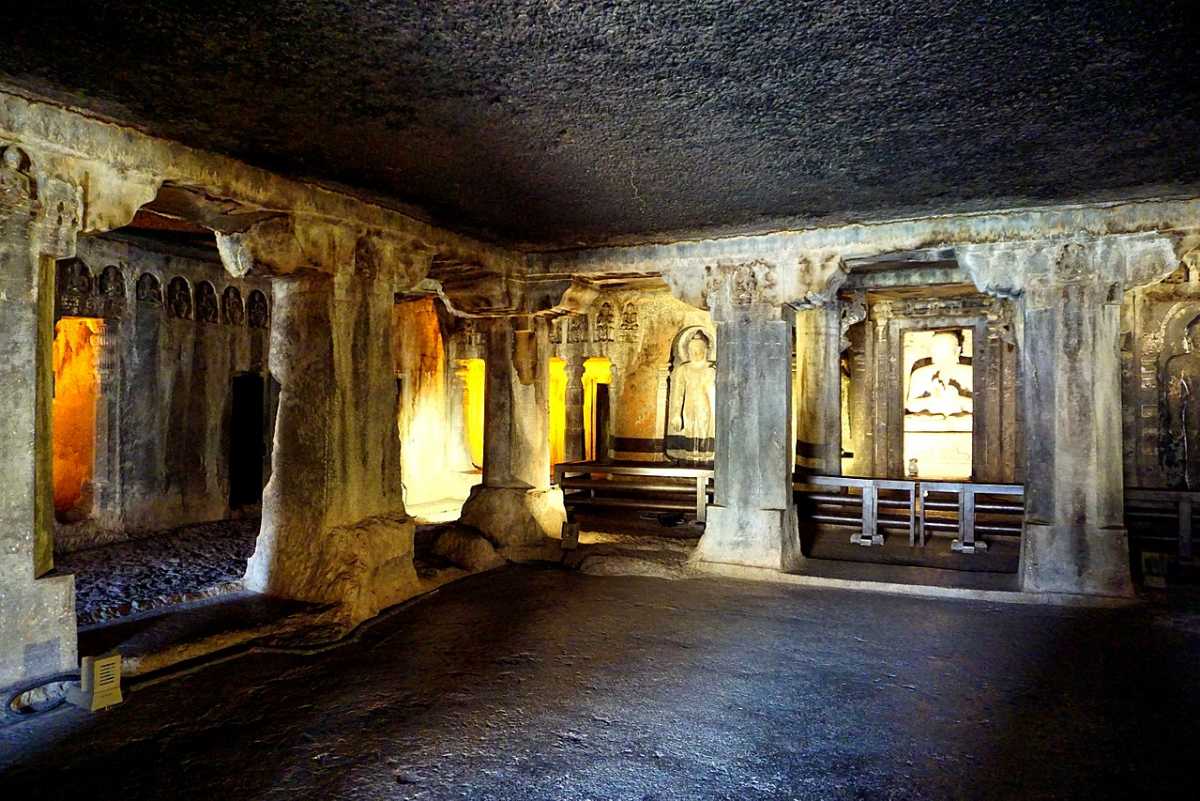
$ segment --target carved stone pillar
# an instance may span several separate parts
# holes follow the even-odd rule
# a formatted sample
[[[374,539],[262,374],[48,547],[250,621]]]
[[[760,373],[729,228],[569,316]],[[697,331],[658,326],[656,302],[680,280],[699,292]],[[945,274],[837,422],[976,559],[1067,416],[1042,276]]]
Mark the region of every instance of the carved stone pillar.
[[[337,265],[336,273],[286,270],[291,265],[263,265],[280,273],[273,281],[269,370],[279,387],[271,477],[264,491],[262,527],[244,579],[247,589],[301,600],[339,604],[339,618],[350,625],[420,591],[412,563],[413,523],[404,515],[397,405],[391,330],[395,283],[389,260],[372,255],[370,242],[359,241],[357,249],[304,257],[310,263]],[[245,242],[227,242],[228,258],[246,259]],[[271,250],[262,247],[260,258],[268,258]]]
[[[120,448],[119,404],[120,392],[119,360],[117,350],[119,339],[119,319],[110,318],[105,320],[95,343],[95,367],[99,389],[96,406],[95,459],[92,483],[94,496],[93,517],[102,527],[115,528],[121,525],[119,458]]]
[[[780,304],[769,290],[773,283],[773,267],[761,262],[722,268],[710,278],[709,301],[717,328],[717,351],[715,493],[714,503],[708,507],[706,529],[693,556],[695,560],[786,570],[802,562],[792,487],[793,462],[791,361],[795,322],[790,308]]]
[[[1022,303],[1027,347],[1024,351],[1027,463],[1025,536],[1021,562],[1023,586],[1027,590],[1132,595],[1127,536],[1124,528],[1119,343],[1120,284],[1105,282],[1101,276],[1082,276],[1071,281],[1049,277],[1027,285]]]
[[[827,306],[796,311],[796,392],[797,396],[796,421],[797,467],[808,472],[825,475],[840,475],[841,471],[841,317],[838,304],[834,303]]]
[[[550,460],[548,434],[548,334],[545,319],[529,317],[497,318],[487,322],[487,339],[483,483],[475,487],[462,509],[462,521],[477,528],[500,546],[538,544],[547,536],[558,536],[566,519],[561,490],[550,485]]]
[[[51,417],[53,320],[55,259],[72,255],[81,212],[78,189],[47,176],[36,176],[29,156],[20,147],[0,145],[0,387],[0,498],[0,688],[27,678],[47,675],[76,667],[76,636],[73,576],[38,578],[52,568],[53,525]]]
[[[577,357],[567,362],[568,380],[566,392],[565,460],[570,461],[582,461],[585,457],[584,437],[585,433],[584,408],[584,388],[583,383],[584,367],[582,358]]]
[[[959,258],[982,290],[1021,298],[1021,334],[1016,337],[1022,352],[1025,434],[1025,520],[1020,569],[1024,591],[1127,596],[1132,594],[1128,544],[1124,526],[1119,339],[1121,301],[1124,287],[1153,281],[1172,272],[1177,262],[1171,242],[1158,235],[1136,235],[1058,242],[1046,242],[964,248]]]

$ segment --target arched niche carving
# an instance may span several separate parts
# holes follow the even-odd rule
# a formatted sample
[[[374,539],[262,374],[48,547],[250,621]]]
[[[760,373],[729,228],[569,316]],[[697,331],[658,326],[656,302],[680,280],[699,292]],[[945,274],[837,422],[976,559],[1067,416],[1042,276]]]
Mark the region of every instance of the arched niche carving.
[[[186,279],[181,276],[174,276],[168,284],[167,297],[167,310],[168,316],[179,319],[192,319],[192,290]]]
[[[623,306],[619,328],[622,341],[632,342],[637,340],[640,326],[639,319],[639,303],[635,300],[630,300]]]
[[[72,316],[89,317],[96,316],[95,282],[89,266],[77,257],[59,261],[57,266],[56,317]]]
[[[588,314],[577,314],[569,317],[567,336],[567,340],[568,344],[575,344],[587,342],[588,338]]]
[[[674,461],[690,463],[712,463],[715,453],[716,409],[715,396],[716,374],[715,362],[716,352],[715,334],[704,326],[694,325],[685,327],[676,336],[672,344],[672,361],[668,381],[668,404],[666,420],[665,445],[667,456]]]
[[[162,297],[161,286],[158,278],[150,273],[144,273],[137,279],[136,290],[136,299],[138,302],[162,306]]]
[[[240,291],[236,286],[227,286],[222,295],[222,304],[225,323],[235,326],[242,326],[245,321],[245,310]]]
[[[108,317],[119,317],[124,310],[126,289],[124,276],[120,268],[115,265],[109,265],[102,271],[98,280],[98,310],[99,316]]]
[[[608,301],[604,301],[598,308],[596,314],[594,337],[594,342],[613,342],[613,331],[615,320],[615,313],[612,303]]]
[[[249,327],[255,329],[265,329],[269,327],[269,306],[265,294],[258,290],[254,290],[248,295],[246,314]]]
[[[1157,390],[1159,419],[1159,461],[1165,472],[1168,486],[1183,489],[1200,489],[1200,299],[1191,299],[1174,304],[1146,345],[1147,352],[1157,352]]]
[[[218,300],[214,286],[209,281],[202,281],[197,284],[196,293],[196,319],[200,322],[211,324],[218,324],[220,317]]]

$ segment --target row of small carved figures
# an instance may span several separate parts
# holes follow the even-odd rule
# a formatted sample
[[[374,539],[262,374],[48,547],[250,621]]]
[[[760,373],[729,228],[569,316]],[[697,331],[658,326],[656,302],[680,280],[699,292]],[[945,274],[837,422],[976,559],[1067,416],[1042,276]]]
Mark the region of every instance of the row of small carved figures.
[[[168,317],[193,320],[193,306],[196,320],[213,324],[223,321],[231,325],[265,329],[269,324],[269,305],[265,294],[257,289],[250,292],[245,305],[238,287],[229,286],[224,289],[219,302],[214,286],[208,281],[197,282],[194,305],[192,287],[185,278],[176,275],[168,283],[165,308]],[[77,260],[64,265],[59,276],[58,304],[61,311],[80,314],[114,303],[123,303],[125,292],[124,278],[119,268],[111,264],[101,272],[98,280],[94,280],[86,265]],[[142,273],[136,284],[136,298],[138,302],[164,306],[159,278],[150,273]]]
[[[594,328],[594,342],[612,342],[615,316],[612,304],[604,301],[597,311]],[[637,302],[631,301],[626,304],[622,313],[622,319],[619,329],[627,335],[623,338],[635,339],[639,327]],[[569,318],[567,325],[567,341],[573,343],[588,341],[588,315],[577,315]],[[551,342],[562,343],[562,330],[556,320],[551,329]]]

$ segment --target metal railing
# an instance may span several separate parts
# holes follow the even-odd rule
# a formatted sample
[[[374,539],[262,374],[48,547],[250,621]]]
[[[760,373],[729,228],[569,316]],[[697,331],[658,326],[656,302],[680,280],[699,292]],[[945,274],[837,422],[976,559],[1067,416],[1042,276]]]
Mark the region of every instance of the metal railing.
[[[1023,529],[1024,503],[1024,489],[1023,485],[958,482],[924,482],[920,482],[921,494],[919,545],[924,546],[927,537],[939,530],[954,530],[958,535],[951,543],[951,550],[963,553],[974,553],[987,550],[987,542],[977,537],[977,532],[984,532],[992,535],[1020,537]],[[939,519],[938,512],[944,513],[949,519]]]
[[[1005,484],[797,475],[794,484],[798,502],[808,507],[808,519],[818,523],[854,529],[850,543],[866,546],[882,545],[887,531],[904,532],[911,547],[924,547],[931,537],[956,534],[951,544],[952,551],[968,554],[987,551],[987,542],[978,535],[1020,538],[1024,509],[1022,485]]]
[[[857,532],[851,535],[850,543],[868,546],[884,544],[883,529],[906,531],[911,544],[916,533],[916,482],[910,480],[838,477],[830,476],[804,475],[796,479],[793,489],[811,505],[809,519],[820,523],[857,528]]]

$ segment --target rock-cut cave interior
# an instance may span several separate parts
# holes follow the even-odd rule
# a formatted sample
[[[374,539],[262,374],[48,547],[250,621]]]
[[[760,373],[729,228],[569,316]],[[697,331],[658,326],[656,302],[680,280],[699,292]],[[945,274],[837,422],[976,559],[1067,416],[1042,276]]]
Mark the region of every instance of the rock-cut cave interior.
[[[833,0],[464,0],[457,2],[49,0],[9,8],[0,38],[0,789],[3,799],[763,799],[1194,799],[1200,731],[1200,563],[1193,533],[1200,502],[1200,87],[1189,4],[1116,0]]]

